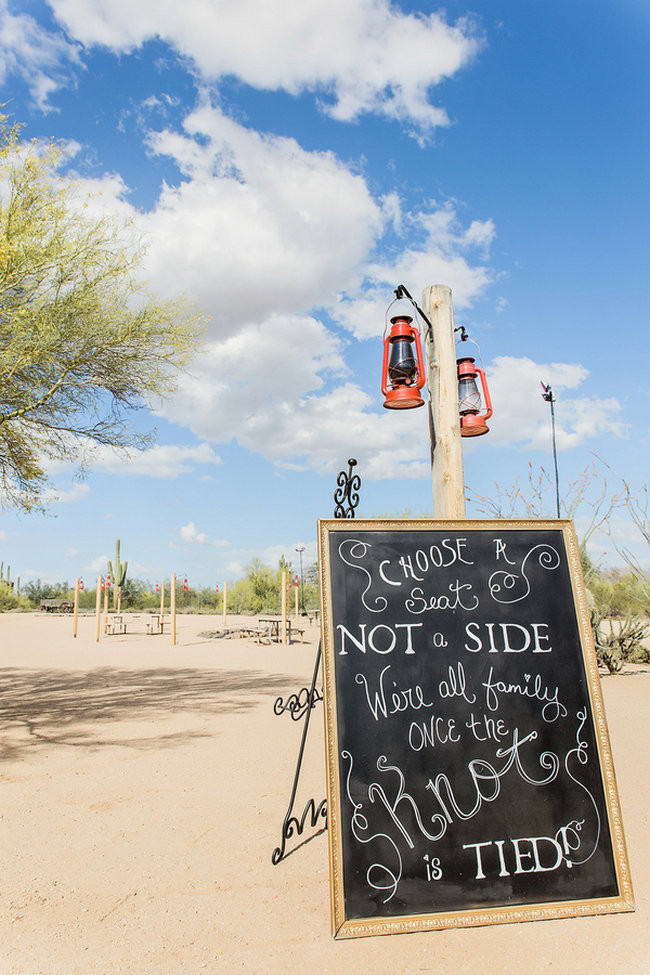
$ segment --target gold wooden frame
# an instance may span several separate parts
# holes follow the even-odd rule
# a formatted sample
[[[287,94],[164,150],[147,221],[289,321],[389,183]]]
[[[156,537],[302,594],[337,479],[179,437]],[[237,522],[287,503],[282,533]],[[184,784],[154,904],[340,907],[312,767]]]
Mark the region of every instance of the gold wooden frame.
[[[430,520],[426,519],[372,520],[321,519],[318,523],[326,758],[330,898],[332,933],[335,938],[348,938],[452,928],[633,911],[634,899],[610,744],[603,703],[585,586],[582,575],[579,548],[572,520],[562,519],[532,520]],[[615,897],[511,906],[361,920],[345,918],[342,861],[341,810],[341,786],[339,774],[332,607],[330,585],[330,539],[338,533],[354,529],[361,531],[436,530],[527,530],[559,530],[563,535],[587,682],[588,697],[597,740],[598,754],[619,894]]]

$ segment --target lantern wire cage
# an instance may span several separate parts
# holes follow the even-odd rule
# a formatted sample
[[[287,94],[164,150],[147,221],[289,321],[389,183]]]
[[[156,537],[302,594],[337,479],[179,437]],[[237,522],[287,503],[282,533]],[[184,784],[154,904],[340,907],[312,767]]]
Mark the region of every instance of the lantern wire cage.
[[[414,320],[417,322],[417,327],[422,338],[422,322],[426,325],[430,337],[432,333],[432,327],[430,322],[426,315],[403,285],[399,285],[394,291],[395,297],[391,302],[386,310],[385,317],[385,325],[383,334],[383,338],[385,338],[391,320],[389,314],[392,307],[398,302],[404,300],[408,301],[412,305],[415,312]]]
[[[458,326],[453,330],[460,333],[456,341],[457,347],[460,343],[469,342],[477,348],[477,359],[479,360],[481,367],[485,372],[485,366],[483,361],[480,347],[476,341],[469,336],[464,326]]]

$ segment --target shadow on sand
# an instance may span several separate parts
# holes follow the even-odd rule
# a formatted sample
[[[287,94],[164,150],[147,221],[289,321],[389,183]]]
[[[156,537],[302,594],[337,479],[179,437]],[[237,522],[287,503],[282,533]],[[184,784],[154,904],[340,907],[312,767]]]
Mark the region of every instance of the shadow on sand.
[[[0,760],[15,759],[22,750],[43,744],[57,744],[81,747],[96,747],[109,745],[138,748],[172,746],[193,737],[203,737],[207,734],[199,731],[152,735],[152,723],[175,714],[191,712],[209,714],[246,711],[260,703],[260,698],[273,697],[294,688],[295,676],[256,671],[202,670],[188,668],[160,668],[145,670],[130,670],[105,667],[86,672],[58,670],[0,669]],[[116,737],[107,734],[107,722],[148,722],[141,736],[133,725],[121,736],[116,727]]]

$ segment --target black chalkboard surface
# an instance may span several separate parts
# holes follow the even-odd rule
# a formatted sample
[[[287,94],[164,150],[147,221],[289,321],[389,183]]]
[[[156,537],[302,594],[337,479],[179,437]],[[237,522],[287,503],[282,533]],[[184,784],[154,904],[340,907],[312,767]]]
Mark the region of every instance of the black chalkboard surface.
[[[319,524],[331,890],[333,934],[344,937],[632,910],[632,891],[576,537],[569,521],[323,521]]]

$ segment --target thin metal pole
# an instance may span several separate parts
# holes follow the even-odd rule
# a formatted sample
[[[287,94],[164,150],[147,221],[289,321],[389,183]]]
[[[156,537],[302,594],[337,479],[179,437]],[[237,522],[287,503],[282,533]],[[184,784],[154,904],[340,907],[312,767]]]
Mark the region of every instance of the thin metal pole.
[[[559,473],[557,456],[556,435],[555,410],[554,409],[555,398],[551,386],[541,382],[542,390],[542,398],[550,404],[551,412],[552,442],[556,490],[556,508],[558,520],[561,516],[560,507]]]
[[[555,400],[552,394],[551,395],[550,403],[551,407],[552,431],[553,452],[555,473],[556,491],[557,518],[561,518],[560,505],[559,476],[556,441],[556,429],[554,404]]]
[[[300,589],[301,597],[300,599],[301,611],[303,615],[305,614],[304,599],[303,567],[302,558],[302,554],[305,550],[304,546],[295,549],[299,553],[300,567]]]

